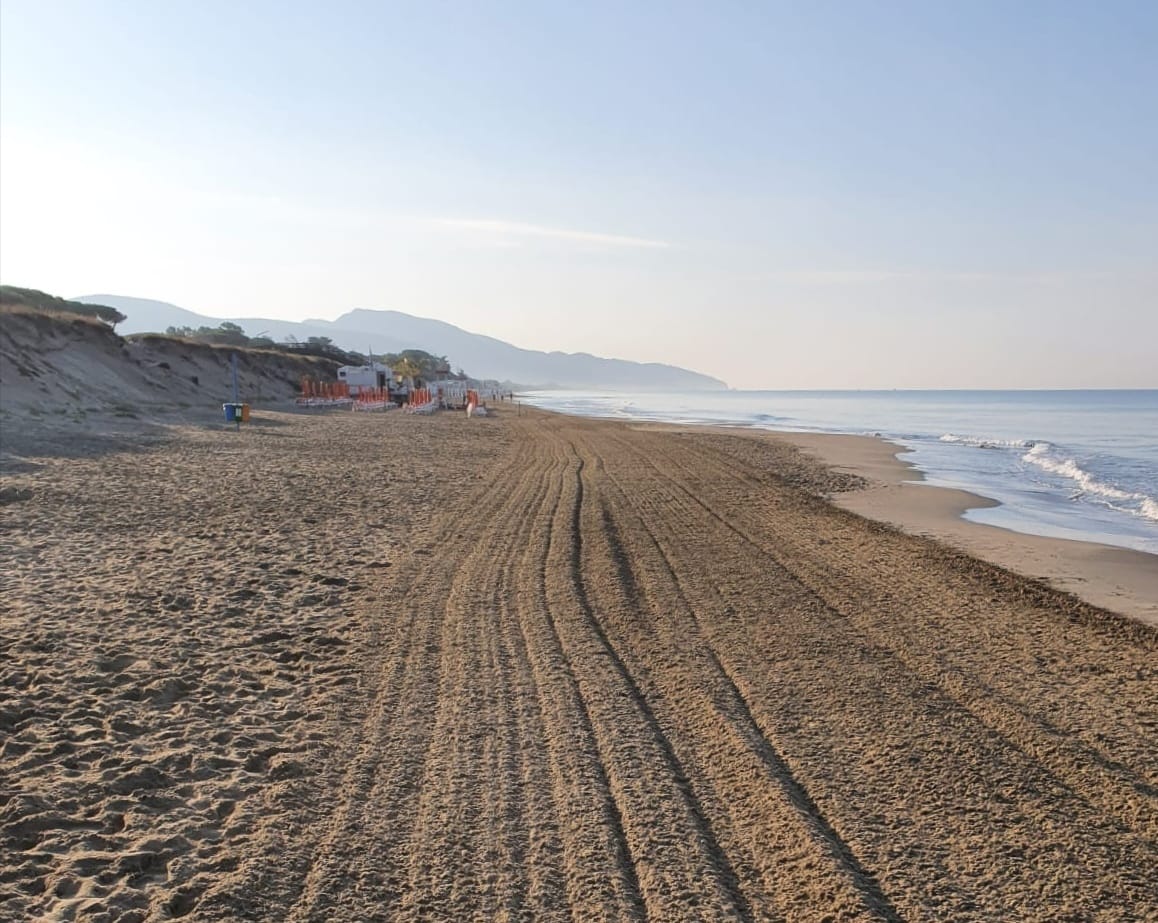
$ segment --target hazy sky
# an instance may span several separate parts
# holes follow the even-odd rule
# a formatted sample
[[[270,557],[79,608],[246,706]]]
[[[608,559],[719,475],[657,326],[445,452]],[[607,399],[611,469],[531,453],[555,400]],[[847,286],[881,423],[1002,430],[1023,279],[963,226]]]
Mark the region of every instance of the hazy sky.
[[[525,346],[679,363],[723,378],[735,387],[1158,387],[1158,2],[1054,2],[532,3],[72,2],[0,0],[0,278],[68,296],[102,291],[165,300],[214,316],[335,317],[354,307],[389,308],[437,318]]]

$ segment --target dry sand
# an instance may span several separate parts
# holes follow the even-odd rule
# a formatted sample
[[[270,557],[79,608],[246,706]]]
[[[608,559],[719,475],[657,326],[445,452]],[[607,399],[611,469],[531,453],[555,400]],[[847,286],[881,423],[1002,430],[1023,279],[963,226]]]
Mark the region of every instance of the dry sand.
[[[1158,917],[1158,632],[1105,611],[920,536],[909,536],[836,507],[818,496],[858,485],[856,477],[825,469],[783,440],[756,440],[709,432],[671,433],[508,409],[491,417],[264,413],[240,433],[215,425],[130,436],[6,439],[0,503],[0,919],[121,920],[1140,920]]]

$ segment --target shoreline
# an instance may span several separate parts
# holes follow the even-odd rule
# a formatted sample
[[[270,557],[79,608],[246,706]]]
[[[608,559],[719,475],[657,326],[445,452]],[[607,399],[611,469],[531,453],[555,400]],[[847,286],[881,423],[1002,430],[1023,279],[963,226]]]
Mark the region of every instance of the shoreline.
[[[860,489],[836,493],[827,498],[834,506],[916,536],[927,537],[972,556],[1073,595],[1086,602],[1158,628],[1158,556],[1140,551],[1080,540],[1034,535],[962,518],[967,510],[999,506],[1000,502],[963,490],[926,483],[922,470],[897,457],[908,449],[881,436],[765,430],[718,425],[708,426],[640,422],[631,425],[656,431],[691,432],[709,431],[741,438],[790,444],[834,471],[863,477],[868,484]]]
[[[907,449],[882,437],[853,435],[769,432],[756,436],[790,442],[836,470],[860,475],[870,482],[864,489],[831,496],[830,501],[836,506],[913,534],[929,537],[1027,577],[1038,579],[1098,606],[1158,627],[1158,555],[1099,543],[1035,535],[963,519],[966,510],[998,506],[999,502],[959,489],[927,484],[920,469],[897,456]]]

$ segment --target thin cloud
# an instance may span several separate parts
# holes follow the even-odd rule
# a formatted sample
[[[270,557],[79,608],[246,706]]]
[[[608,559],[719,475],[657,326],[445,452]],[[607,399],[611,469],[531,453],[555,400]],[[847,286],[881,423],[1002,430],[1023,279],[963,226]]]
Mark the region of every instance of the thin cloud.
[[[1112,273],[1097,271],[1064,271],[1037,273],[999,272],[880,271],[838,271],[788,271],[767,273],[764,277],[789,282],[823,285],[851,285],[902,282],[1018,283],[1029,284],[1061,284],[1082,280],[1113,279],[1135,274]]]
[[[610,246],[642,248],[666,248],[671,246],[668,242],[630,236],[551,227],[508,221],[472,219],[436,219],[433,223],[439,226],[491,235],[511,237],[537,237]]]
[[[769,273],[769,277],[786,281],[810,284],[868,284],[912,281],[916,282],[931,281],[984,281],[1007,277],[984,273],[948,272],[923,272],[880,270],[861,271],[821,270],[819,271],[786,271]]]

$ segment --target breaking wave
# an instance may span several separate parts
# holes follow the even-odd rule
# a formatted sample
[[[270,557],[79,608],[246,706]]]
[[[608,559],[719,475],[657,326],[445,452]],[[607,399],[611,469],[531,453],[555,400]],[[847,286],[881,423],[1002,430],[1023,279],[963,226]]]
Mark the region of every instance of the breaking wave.
[[[1092,474],[1081,467],[1077,461],[1058,453],[1053,445],[1047,442],[1036,442],[1022,457],[1023,461],[1051,473],[1074,481],[1084,493],[1110,501],[1120,501],[1108,505],[1131,512],[1151,520],[1158,521],[1158,501],[1144,494],[1127,491],[1099,480]]]
[[[1037,444],[1034,440],[1005,440],[948,433],[940,436],[939,441],[946,443],[958,444],[984,448],[1031,448]]]
[[[1064,454],[1051,442],[1039,440],[1003,439],[946,433],[939,437],[939,442],[988,449],[1028,450],[1021,455],[1022,461],[1048,473],[1074,482],[1080,493],[1104,503],[1108,507],[1158,522],[1158,500],[1146,494],[1128,491],[1099,479],[1096,475],[1085,469],[1074,459]]]

